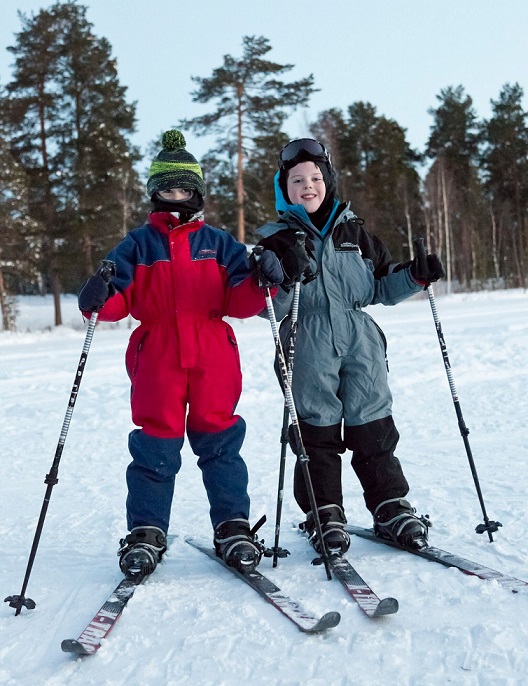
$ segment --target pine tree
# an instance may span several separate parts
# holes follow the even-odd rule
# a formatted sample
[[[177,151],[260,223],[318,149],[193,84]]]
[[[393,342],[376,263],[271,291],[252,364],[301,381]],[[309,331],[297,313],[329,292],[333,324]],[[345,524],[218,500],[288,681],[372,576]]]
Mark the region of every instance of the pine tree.
[[[364,102],[357,102],[348,107],[347,116],[335,109],[321,113],[312,128],[313,134],[329,148],[338,177],[338,190],[340,197],[351,202],[352,209],[364,219],[369,229],[387,243],[395,259],[406,259],[410,257],[412,235],[418,231],[421,214],[419,178],[416,168],[421,159],[420,155],[411,148],[405,137],[405,131],[394,121],[378,115],[374,106]],[[402,253],[402,242],[407,243],[408,251]]]
[[[213,70],[210,78],[192,77],[198,87],[192,94],[194,102],[207,103],[215,100],[218,106],[214,112],[188,120],[184,120],[179,124],[183,128],[190,128],[198,135],[213,133],[218,136],[218,150],[222,150],[227,156],[236,160],[236,186],[237,236],[239,241],[244,242],[246,229],[245,208],[246,201],[245,184],[245,175],[248,163],[255,150],[255,140],[263,140],[269,137],[279,139],[283,136],[281,130],[288,114],[298,106],[306,106],[309,96],[316,90],[313,86],[313,76],[287,83],[278,78],[293,68],[291,64],[282,65],[263,58],[272,48],[265,37],[245,36],[242,41],[243,47],[242,57],[238,58],[226,55],[222,66]],[[224,171],[228,165],[223,164]]]
[[[478,172],[478,154],[479,134],[477,116],[470,96],[466,95],[463,86],[444,88],[437,97],[440,104],[437,108],[428,110],[434,119],[426,149],[426,155],[433,160],[426,182],[427,199],[426,204],[429,211],[428,224],[434,227],[432,239],[437,252],[441,253],[446,267],[448,292],[451,287],[451,282],[456,278],[459,283],[465,284],[483,274],[479,269],[482,254],[486,252],[486,243],[482,228],[481,189]]]
[[[343,112],[335,107],[320,113],[310,128],[312,135],[324,145],[331,154],[331,160],[337,176],[337,190],[340,198],[352,198],[353,190],[350,180],[352,168],[357,168],[357,160],[351,159],[350,148],[347,144],[347,124]]]
[[[8,49],[15,55],[13,79],[7,86],[4,107],[11,151],[29,176],[29,213],[44,227],[40,239],[40,269],[53,293],[55,302],[55,324],[61,324],[59,297],[63,282],[69,287],[78,288],[83,277],[93,272],[99,258],[104,255],[132,220],[131,201],[136,204],[138,183],[133,164],[140,157],[126,137],[134,131],[135,105],[125,102],[126,89],[118,84],[116,64],[107,40],[96,37],[86,17],[86,8],[71,0],[57,3],[31,17],[19,14],[23,29],[16,35],[16,44]]]
[[[38,225],[27,216],[27,201],[28,179],[22,167],[15,161],[1,135],[0,137],[0,307],[3,329],[10,331],[16,330],[17,307],[15,294],[35,275],[34,235],[38,232]]]
[[[481,159],[484,168],[486,189],[491,212],[493,231],[493,248],[494,262],[498,269],[503,265],[506,283],[516,286],[526,287],[527,283],[526,271],[528,260],[528,116],[522,107],[523,89],[517,84],[506,84],[502,89],[497,100],[492,102],[492,117],[483,123],[483,150]]]

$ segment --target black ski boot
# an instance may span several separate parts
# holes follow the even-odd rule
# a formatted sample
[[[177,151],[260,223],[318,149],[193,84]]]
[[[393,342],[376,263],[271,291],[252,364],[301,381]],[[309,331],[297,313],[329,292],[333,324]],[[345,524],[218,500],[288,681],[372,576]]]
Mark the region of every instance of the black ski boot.
[[[338,505],[326,505],[318,508],[319,517],[323,536],[329,555],[341,555],[347,552],[350,544],[350,538],[344,527],[347,521],[342,508]],[[310,543],[319,554],[323,554],[322,553],[312,512],[308,512],[306,521],[300,526],[308,535]]]
[[[405,547],[418,549],[427,546],[428,528],[432,524],[425,518],[416,516],[416,511],[407,500],[400,498],[394,498],[381,502],[374,511],[374,531],[376,536],[393,542]]]
[[[152,573],[161,559],[163,554],[167,548],[167,542],[165,534],[160,528],[153,526],[146,526],[142,527],[135,527],[125,538],[120,540],[120,548],[118,552],[120,568],[126,577],[139,576],[144,576]]]
[[[252,538],[249,522],[244,519],[235,519],[222,522],[214,528],[214,545],[217,556],[223,559],[226,564],[231,567],[242,573],[252,572],[257,566],[261,559],[263,551],[262,547],[258,542],[255,535]]]

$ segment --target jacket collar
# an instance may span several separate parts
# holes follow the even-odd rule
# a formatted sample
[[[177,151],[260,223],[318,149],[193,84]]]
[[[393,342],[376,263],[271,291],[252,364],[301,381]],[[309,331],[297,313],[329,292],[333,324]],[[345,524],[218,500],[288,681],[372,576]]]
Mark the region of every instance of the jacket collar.
[[[148,223],[153,227],[163,233],[168,233],[173,230],[179,228],[188,231],[194,231],[200,229],[204,224],[203,213],[186,223],[181,224],[179,219],[169,212],[151,212],[148,216]]]

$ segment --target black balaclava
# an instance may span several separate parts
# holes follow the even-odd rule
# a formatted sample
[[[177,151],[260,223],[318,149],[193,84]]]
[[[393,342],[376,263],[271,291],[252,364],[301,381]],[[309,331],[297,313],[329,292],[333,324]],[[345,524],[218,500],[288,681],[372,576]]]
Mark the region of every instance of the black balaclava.
[[[191,198],[185,201],[170,201],[163,199],[156,191],[151,198],[152,206],[154,212],[175,212],[179,214],[180,223],[187,223],[192,217],[200,212],[204,209],[204,197],[194,189]]]
[[[320,170],[324,180],[326,189],[325,196],[321,205],[315,212],[308,215],[313,225],[318,229],[322,229],[325,225],[333,208],[336,197],[336,189],[337,185],[335,172],[330,162],[325,162],[318,159],[306,151],[301,150],[294,160],[289,161],[282,166],[279,173],[279,184],[285,200],[290,204],[292,204],[287,191],[287,181],[289,170],[301,162],[311,161],[315,163]]]

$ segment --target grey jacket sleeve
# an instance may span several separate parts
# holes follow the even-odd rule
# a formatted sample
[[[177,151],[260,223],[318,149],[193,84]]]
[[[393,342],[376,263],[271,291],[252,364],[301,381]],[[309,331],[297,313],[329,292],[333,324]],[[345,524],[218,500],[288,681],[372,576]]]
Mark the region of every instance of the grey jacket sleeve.
[[[379,279],[375,279],[375,291],[374,298],[371,304],[395,305],[419,292],[423,291],[423,286],[417,284],[411,276],[409,268],[405,268],[398,271],[393,271],[384,276]]]

